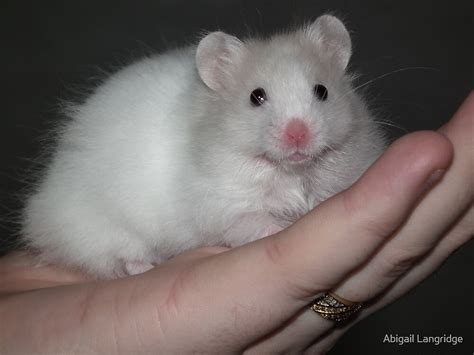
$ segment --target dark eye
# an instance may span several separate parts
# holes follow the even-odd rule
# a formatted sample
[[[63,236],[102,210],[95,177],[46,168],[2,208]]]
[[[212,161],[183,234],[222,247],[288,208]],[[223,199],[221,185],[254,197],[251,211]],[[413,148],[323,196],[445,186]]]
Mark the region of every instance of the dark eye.
[[[263,88],[258,88],[253,91],[252,92],[250,96],[250,100],[253,106],[261,106],[266,100],[267,99],[265,91]]]
[[[314,88],[314,93],[317,98],[322,101],[324,101],[327,99],[328,95],[328,91],[326,87],[320,84],[316,84]]]

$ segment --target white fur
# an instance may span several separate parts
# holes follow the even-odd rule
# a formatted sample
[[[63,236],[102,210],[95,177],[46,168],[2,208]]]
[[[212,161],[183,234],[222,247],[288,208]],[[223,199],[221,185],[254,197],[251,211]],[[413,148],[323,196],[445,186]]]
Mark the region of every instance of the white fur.
[[[382,151],[384,143],[363,102],[352,90],[349,77],[345,72],[348,46],[346,32],[341,32],[341,22],[325,18],[321,27],[321,20],[302,30],[274,36],[264,40],[252,39],[242,42],[221,32],[208,35],[199,45],[145,59],[114,74],[82,104],[74,107],[69,114],[71,118],[63,130],[53,159],[36,191],[28,200],[24,215],[24,239],[46,260],[80,268],[99,277],[110,278],[126,274],[126,270],[146,269],[150,263],[158,263],[185,250],[208,245],[237,245],[263,237],[289,225],[322,201],[351,185]],[[293,164],[284,159],[291,153],[278,138],[287,123],[294,117],[301,118],[316,135],[304,153],[315,157],[311,163]],[[329,57],[326,43],[314,39],[315,31],[328,31],[316,38],[332,38],[332,33],[346,41]],[[249,94],[259,86],[266,90],[268,100],[260,108],[250,105]],[[328,101],[321,102],[314,97],[313,87],[320,82],[329,89]],[[335,55],[343,60],[331,60]],[[263,154],[267,159],[257,158]]]

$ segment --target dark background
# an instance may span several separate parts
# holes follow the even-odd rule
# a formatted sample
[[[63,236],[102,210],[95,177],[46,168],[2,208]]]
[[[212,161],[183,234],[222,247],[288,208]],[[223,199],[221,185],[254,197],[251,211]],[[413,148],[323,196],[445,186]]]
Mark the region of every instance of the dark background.
[[[473,42],[472,7],[469,1],[313,1],[216,0],[198,1],[149,0],[145,1],[2,1],[0,7],[1,49],[0,53],[1,73],[0,178],[0,254],[14,247],[15,226],[12,220],[22,204],[18,196],[25,185],[31,161],[40,151],[40,139],[59,117],[57,109],[59,99],[75,99],[84,87],[92,87],[103,75],[101,69],[112,70],[129,62],[143,54],[193,42],[203,30],[221,29],[240,36],[252,33],[268,33],[309,21],[328,11],[343,17],[352,33],[355,52],[350,66],[362,75],[359,84],[375,79],[365,90],[365,95],[379,118],[392,121],[395,127],[387,127],[393,138],[413,130],[437,128],[449,118],[472,87]],[[330,354],[472,354],[474,350],[472,333],[473,303],[473,284],[472,279],[474,246],[472,242],[448,260],[443,267],[408,295],[355,327],[340,341]],[[395,345],[382,343],[385,334],[407,335],[411,333],[440,336],[450,334],[465,338],[462,345]]]

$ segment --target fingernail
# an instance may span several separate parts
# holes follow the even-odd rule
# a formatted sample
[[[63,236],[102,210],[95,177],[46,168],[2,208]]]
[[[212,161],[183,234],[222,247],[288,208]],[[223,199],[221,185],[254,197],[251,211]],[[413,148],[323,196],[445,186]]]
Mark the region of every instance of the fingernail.
[[[427,189],[432,187],[433,186],[438,182],[439,182],[445,173],[446,170],[444,169],[439,169],[435,171],[431,174],[431,175],[427,180],[425,184],[425,188]]]

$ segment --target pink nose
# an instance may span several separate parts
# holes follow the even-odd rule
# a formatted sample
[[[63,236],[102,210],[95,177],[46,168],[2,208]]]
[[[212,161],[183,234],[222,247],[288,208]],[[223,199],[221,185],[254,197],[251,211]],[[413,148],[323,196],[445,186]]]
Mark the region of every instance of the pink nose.
[[[307,126],[303,121],[298,119],[293,119],[287,126],[284,131],[283,137],[283,141],[288,145],[293,146],[303,146],[307,144],[309,140],[309,130]]]

